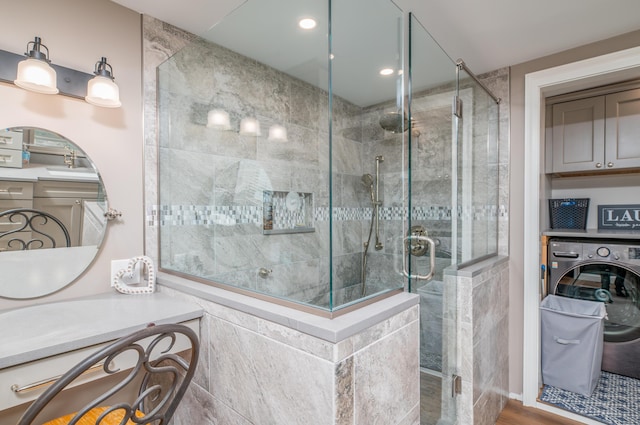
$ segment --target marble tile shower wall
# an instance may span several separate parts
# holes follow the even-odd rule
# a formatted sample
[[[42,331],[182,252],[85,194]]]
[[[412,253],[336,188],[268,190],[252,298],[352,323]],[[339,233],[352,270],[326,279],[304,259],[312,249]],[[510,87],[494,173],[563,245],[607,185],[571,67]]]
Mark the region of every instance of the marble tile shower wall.
[[[167,288],[162,286],[161,291],[177,299],[183,299],[200,304],[205,312],[201,325],[201,358],[195,377],[173,419],[175,425],[212,425],[216,424],[235,425],[285,424],[290,425],[419,425],[420,401],[418,373],[418,339],[414,337],[419,333],[418,305],[414,306],[353,336],[336,343],[311,336],[290,328]]]
[[[508,400],[508,357],[508,311],[509,307],[508,284],[508,260],[504,257],[499,261],[494,263],[489,269],[474,277],[446,276],[457,280],[458,294],[458,306],[461,316],[458,323],[460,363],[461,364],[462,390],[458,404],[459,424],[489,425],[494,423]]]
[[[159,117],[160,205],[151,205],[148,225],[161,228],[161,263],[164,267],[265,293],[322,305],[328,303],[329,269],[328,174],[327,93],[323,91],[214,44],[195,39],[159,67]],[[334,96],[333,103],[333,211],[334,229],[333,262],[334,266],[333,285],[338,304],[348,301],[359,286],[363,245],[370,223],[371,209],[368,189],[360,183],[363,173],[374,173],[375,156],[382,155],[385,159],[381,167],[381,184],[384,204],[379,213],[385,249],[370,253],[369,292],[403,285],[397,257],[400,248],[405,213],[403,185],[406,167],[403,161],[403,136],[385,132],[377,122],[387,105],[363,109]],[[262,190],[313,192],[315,233],[269,236],[262,235]],[[268,142],[264,137],[242,136],[234,131],[216,131],[206,127],[207,111],[223,107],[230,113],[232,124],[244,116],[256,116],[265,128],[272,123],[285,123],[289,132],[289,143]],[[438,170],[442,177],[437,184],[420,185],[421,204],[413,209],[412,216],[415,221],[428,221],[431,229],[450,229],[451,209],[446,171]],[[418,154],[449,164],[450,160],[441,158],[448,151],[435,142]],[[433,136],[450,129],[450,120],[439,121],[431,119],[429,131]],[[450,232],[444,231],[440,236],[445,248],[449,246]],[[272,270],[268,278],[261,278],[257,272],[262,267]],[[484,215],[484,211],[475,211],[473,216]]]
[[[184,95],[176,98],[187,110],[189,124],[180,130],[182,137],[176,142],[185,148],[159,151],[156,141],[159,130],[152,123],[159,122],[165,132],[171,121],[157,120],[157,104],[156,67],[194,41],[195,36],[164,23],[144,16],[145,44],[145,172],[147,216],[146,251],[153,254],[158,251],[157,228],[163,226],[174,227],[163,235],[163,244],[172,248],[165,251],[178,269],[200,271],[213,263],[212,258],[201,258],[203,249],[194,250],[195,246],[208,246],[197,241],[210,241],[210,233],[215,229],[222,235],[234,233],[249,234],[256,240],[261,216],[261,206],[258,201],[247,205],[225,205],[223,201],[231,197],[230,182],[240,171],[255,164],[255,160],[222,157],[215,153],[254,152],[259,148],[255,139],[238,137],[229,133],[221,133],[214,136],[203,126],[210,99],[185,103]],[[390,181],[400,182],[399,136],[384,132],[377,123],[379,115],[386,105],[366,111],[358,117],[362,124],[353,126],[353,117],[358,115],[351,105],[345,103],[338,108],[337,137],[343,153],[334,157],[334,167],[348,172],[334,174],[334,199],[336,224],[334,231],[341,235],[333,249],[346,255],[358,255],[371,212],[367,199],[367,192],[360,182],[361,174],[373,172],[375,155],[383,153],[386,159],[383,168],[383,196],[386,204],[381,210],[383,232],[385,221],[404,214],[402,207],[389,202],[403,191]],[[292,254],[315,245],[324,252],[328,252],[326,239],[328,214],[327,200],[328,176],[317,171],[327,169],[327,155],[322,155],[318,147],[317,156],[306,159],[319,165],[312,171],[296,162],[299,153],[303,159],[308,150],[296,151],[295,143],[285,149],[277,144],[262,146],[261,151],[277,159],[260,163],[262,170],[258,177],[267,175],[273,186],[300,190],[308,180],[321,182],[314,188],[317,234],[311,238],[299,235],[288,237],[287,246],[293,246]],[[412,216],[415,221],[426,220],[434,230],[450,228],[451,213],[449,193],[450,181],[442,170],[443,157],[448,157],[447,146],[439,146],[436,140],[445,140],[441,134],[450,130],[444,126],[425,126],[419,138],[427,140],[425,152],[418,151],[425,158],[424,165],[414,169],[414,199],[425,200],[424,204],[413,209]],[[497,211],[478,211],[479,217],[496,214],[499,219],[499,253],[507,255],[508,153],[508,69],[503,69],[480,77],[502,100],[500,107],[499,188],[499,206]],[[326,111],[320,112],[321,102],[301,102],[294,95],[291,99],[292,120],[299,116],[299,122],[312,123],[311,116],[326,116]],[[157,167],[160,154],[172,165],[163,170],[162,187],[186,202],[159,206],[157,202]],[[197,173],[203,167],[221,170],[215,186],[212,173]],[[311,96],[315,89],[302,83],[294,86]],[[402,232],[388,227],[385,232],[390,240]],[[240,258],[251,262],[254,257],[241,253]],[[201,203],[196,199],[214,199],[212,204]],[[221,261],[219,273],[225,273],[225,263]],[[283,164],[291,174],[281,175]],[[423,93],[426,102],[434,93]],[[273,252],[265,247],[262,251],[273,256]],[[427,118],[423,122],[445,122]],[[252,282],[256,282],[254,274],[249,272]],[[322,134],[320,140],[327,140],[327,134]],[[210,137],[220,137],[220,144]],[[416,96],[414,101],[417,105],[421,96]],[[203,154],[194,148],[199,144]],[[442,111],[450,112],[448,104]],[[246,282],[243,275],[238,280]],[[326,94],[315,94],[323,98]]]
[[[327,116],[327,93],[219,46],[200,40],[194,41],[160,66],[159,118],[160,128],[160,206],[155,209],[161,230],[161,264],[172,269],[271,294],[307,301],[325,295],[328,287],[329,241],[328,217],[329,192]],[[264,237],[262,233],[262,190],[313,192],[315,233]],[[233,124],[246,115],[257,117],[264,129],[273,123],[282,123],[288,128],[289,143],[268,142],[264,137],[242,136],[235,131],[222,132],[206,128],[206,114],[211,108],[223,108],[229,112]],[[362,141],[337,136],[333,144],[335,180],[344,184],[353,183],[361,172]],[[360,126],[357,117],[360,109],[334,97],[334,126],[338,132]],[[338,289],[348,283],[357,283],[357,261],[339,259],[334,284]],[[362,204],[343,205],[337,212],[352,227],[361,228]],[[355,256],[352,247],[339,238],[333,252],[341,256]],[[262,267],[273,270],[267,279],[259,278],[257,271]],[[348,236],[348,229],[343,227],[343,233]]]

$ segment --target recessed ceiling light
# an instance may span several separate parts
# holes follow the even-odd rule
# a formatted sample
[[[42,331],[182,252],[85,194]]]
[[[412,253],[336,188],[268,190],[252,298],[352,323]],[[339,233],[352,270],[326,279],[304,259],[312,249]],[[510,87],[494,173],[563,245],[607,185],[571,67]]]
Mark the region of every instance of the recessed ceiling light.
[[[307,29],[307,30],[315,28],[317,24],[315,20],[311,18],[304,18],[299,21],[299,27],[303,29]]]
[[[394,72],[395,71],[391,68],[383,68],[385,69],[381,69],[379,73],[384,76],[392,75]]]

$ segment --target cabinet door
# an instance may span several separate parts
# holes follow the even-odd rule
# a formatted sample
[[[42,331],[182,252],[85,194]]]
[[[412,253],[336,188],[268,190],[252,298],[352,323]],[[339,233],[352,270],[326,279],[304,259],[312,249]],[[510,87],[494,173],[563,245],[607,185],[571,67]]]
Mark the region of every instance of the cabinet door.
[[[583,99],[560,103],[553,105],[553,173],[597,170],[604,167],[605,105],[605,100],[604,96]]]
[[[50,213],[61,221],[65,226],[70,236],[71,242],[71,246],[79,246],[82,227],[82,215],[83,201],[79,198],[34,198],[33,203],[34,209]],[[61,247],[65,246],[65,241],[56,235],[55,237],[57,246]],[[47,225],[45,225],[42,230],[47,234]]]
[[[9,242],[13,237],[25,242],[25,243],[31,239],[31,231],[23,231],[10,234],[0,238],[0,251],[13,250],[17,250],[22,249],[22,243],[13,242],[9,247]],[[0,211],[3,211],[22,208],[32,208],[32,199],[7,200],[3,200],[0,197]],[[12,222],[8,217],[0,218],[0,234],[21,228],[25,220],[17,219]]]
[[[611,94],[606,96],[606,148],[605,152],[606,162],[606,167],[614,169],[623,168],[636,168],[640,167],[640,89]]]

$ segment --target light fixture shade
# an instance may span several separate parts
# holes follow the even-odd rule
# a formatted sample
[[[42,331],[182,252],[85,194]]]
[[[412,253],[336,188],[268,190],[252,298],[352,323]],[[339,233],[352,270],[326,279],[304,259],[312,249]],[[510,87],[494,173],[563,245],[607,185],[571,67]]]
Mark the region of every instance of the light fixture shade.
[[[89,103],[97,106],[115,108],[120,107],[121,103],[119,97],[119,87],[109,78],[101,76],[96,76],[88,82],[87,93],[85,100]]]
[[[240,127],[239,134],[244,135],[256,136],[260,136],[260,126],[258,120],[254,118],[243,118],[240,123]]]
[[[49,52],[47,47],[41,43],[40,37],[35,37],[34,41],[27,44],[27,59],[18,63],[17,76],[14,82],[16,85],[27,90],[47,94],[58,94],[56,72],[49,64],[48,54]],[[40,50],[45,49],[46,53]]]
[[[225,111],[220,109],[209,110],[207,117],[207,123],[206,127],[211,128],[218,130],[231,130],[229,114]]]
[[[18,86],[24,89],[40,93],[49,94],[58,94],[56,79],[57,79],[56,71],[46,62],[40,59],[28,58],[18,63],[17,77],[14,83]]]
[[[288,141],[287,136],[287,132],[286,128],[280,125],[277,124],[273,124],[269,129],[268,141],[273,141],[286,142]]]
[[[96,63],[94,73],[96,76],[89,81],[87,87],[87,93],[85,100],[89,103],[97,106],[111,108],[116,108],[121,106],[119,95],[119,88],[115,82],[112,73],[112,67],[107,62],[107,58],[103,57]]]

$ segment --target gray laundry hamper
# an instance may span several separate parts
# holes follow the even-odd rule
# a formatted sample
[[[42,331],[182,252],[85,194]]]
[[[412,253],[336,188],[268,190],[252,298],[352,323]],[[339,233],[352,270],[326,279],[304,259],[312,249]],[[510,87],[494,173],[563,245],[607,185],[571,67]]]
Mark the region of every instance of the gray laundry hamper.
[[[541,323],[541,349],[542,379],[544,384],[570,391],[589,397],[597,385],[601,373],[604,333],[604,319],[606,315],[605,303],[593,301],[549,295],[540,303]]]

